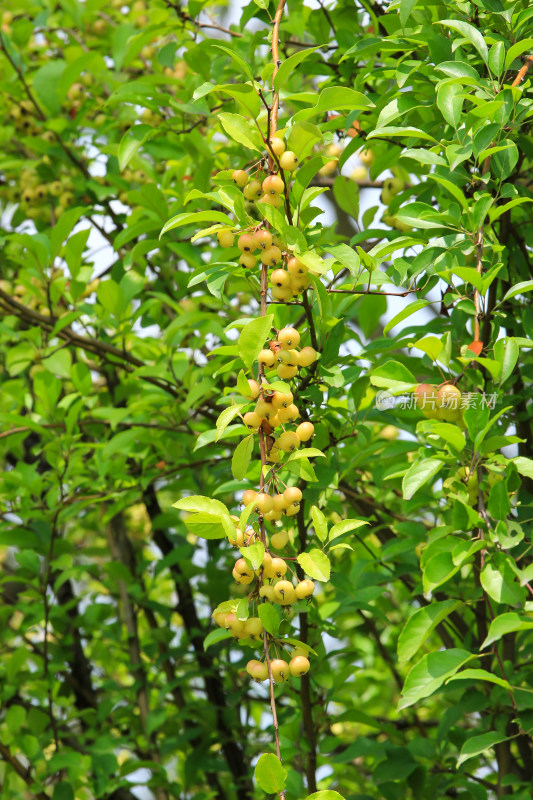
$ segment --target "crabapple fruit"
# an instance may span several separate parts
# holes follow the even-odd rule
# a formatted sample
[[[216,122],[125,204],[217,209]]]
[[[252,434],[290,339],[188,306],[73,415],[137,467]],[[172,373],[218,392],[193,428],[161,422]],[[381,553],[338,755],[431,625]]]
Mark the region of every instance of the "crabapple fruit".
[[[255,498],[255,503],[254,510],[257,512],[262,514],[267,513],[273,509],[273,501],[271,496],[263,492],[258,492]]]
[[[310,440],[314,433],[314,425],[307,421],[301,423],[296,430],[296,434],[301,442],[306,442]]]
[[[298,599],[303,599],[309,597],[313,594],[315,587],[314,581],[307,579],[301,581],[296,585],[295,590],[296,595]]]
[[[276,391],[272,397],[272,403],[274,407],[278,409],[285,408],[291,405],[293,401],[293,396],[292,392],[284,393]]]
[[[284,191],[285,185],[282,179],[279,175],[270,175],[264,179],[262,183],[262,189],[265,195],[280,195]]]
[[[317,357],[317,352],[313,347],[307,346],[299,350],[299,366],[303,367],[307,367],[316,361]]]
[[[275,155],[279,157],[284,153],[286,148],[285,144],[281,138],[273,136],[269,141],[269,145],[270,149]]]
[[[248,379],[248,384],[250,388],[251,394],[251,399],[254,400],[258,398],[260,391],[260,387],[258,383],[254,380],[252,379]]]
[[[284,660],[280,659],[275,659],[271,661],[271,669],[274,680],[277,683],[281,683],[288,680],[290,673],[289,669],[289,665]]]
[[[291,452],[298,449],[300,445],[300,441],[296,433],[291,431],[286,431],[278,438],[277,443],[278,447],[284,452]]]
[[[290,350],[298,346],[300,339],[300,335],[296,329],[291,327],[287,327],[282,329],[278,333],[277,340],[281,346],[283,350]]]
[[[245,413],[243,417],[243,421],[247,428],[253,431],[257,431],[261,425],[263,419],[254,411]]]
[[[252,617],[245,621],[244,632],[249,639],[258,640],[262,638],[264,628],[262,623],[260,619],[256,617]]]
[[[235,184],[240,187],[243,188],[248,184],[249,180],[249,175],[243,170],[235,170],[232,174],[232,178]]]
[[[274,587],[274,595],[275,601],[281,605],[289,605],[294,602],[295,602],[296,598],[295,590],[293,584],[287,580],[280,580]]]
[[[296,677],[300,677],[308,672],[310,668],[310,663],[308,659],[304,656],[296,656],[298,657],[292,658],[289,664],[289,669],[292,676]]]
[[[267,230],[258,230],[253,234],[254,238],[258,244],[261,249],[267,249],[272,246],[272,234]]]
[[[246,268],[250,269],[256,266],[257,262],[257,258],[253,254],[249,252],[243,252],[239,258],[239,263]]]
[[[437,392],[435,404],[436,405],[439,418],[448,422],[453,422],[457,420],[461,413],[461,392],[455,385],[448,384],[439,388]]]
[[[247,506],[255,500],[256,494],[255,490],[249,489],[244,492],[241,501],[243,506]]]
[[[279,550],[284,548],[289,540],[289,536],[287,532],[283,531],[276,533],[272,535],[271,540],[271,544],[274,548]]]
[[[277,373],[279,377],[283,380],[294,378],[298,371],[298,366],[291,366],[284,364],[279,364],[277,368]]]
[[[259,593],[260,597],[264,597],[271,602],[275,602],[275,596],[274,587],[270,585],[264,585],[260,588]]]
[[[232,231],[228,229],[224,229],[217,232],[217,238],[220,245],[225,248],[229,248],[233,246],[234,242],[234,235]]]
[[[256,180],[252,180],[245,186],[243,191],[244,197],[248,200],[252,201],[260,199],[262,195],[262,190],[260,182]]]
[[[277,269],[272,272],[270,279],[273,286],[282,287],[290,287],[290,281],[291,281],[289,273],[283,269]]]
[[[299,160],[295,153],[291,151],[285,151],[279,158],[279,164],[282,169],[286,171],[291,172],[295,170],[298,166]]]
[[[277,247],[273,245],[262,252],[261,256],[261,260],[264,265],[270,266],[274,266],[278,264],[281,259],[281,250]]]
[[[274,366],[275,362],[275,356],[272,350],[264,349],[259,352],[257,359],[258,363],[263,364],[266,366]]]
[[[256,251],[259,246],[257,241],[252,234],[242,234],[239,238],[237,243],[239,250],[244,253],[251,253]]]

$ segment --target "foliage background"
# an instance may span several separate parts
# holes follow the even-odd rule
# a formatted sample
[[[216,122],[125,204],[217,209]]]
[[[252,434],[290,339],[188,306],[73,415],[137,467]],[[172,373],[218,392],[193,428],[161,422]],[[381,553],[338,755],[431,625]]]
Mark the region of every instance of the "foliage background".
[[[235,356],[236,322],[258,314],[257,281],[207,235],[193,242],[198,216],[158,237],[168,219],[187,210],[215,223],[223,194],[237,221],[246,213],[226,171],[250,165],[266,115],[250,83],[253,78],[269,99],[271,18],[267,0],[242,6],[239,23],[224,27],[225,8],[210,2],[40,2],[11,0],[2,17],[0,158],[2,214],[0,274],[2,520],[0,774],[3,797],[63,800],[262,797],[252,778],[254,760],[273,746],[266,687],[250,684],[243,667],[251,653],[223,642],[204,649],[212,609],[232,592],[232,551],[226,541],[196,542],[171,504],[186,493],[216,497],[235,511],[243,482],[232,479],[230,457],[245,428],[233,423],[215,443],[217,417],[228,404],[241,364]],[[317,47],[282,76],[280,125],[289,128],[305,165],[299,173],[310,204],[326,188],[332,225],[307,211],[300,231],[307,251],[334,258],[309,295],[310,307],[274,305],[275,325],[298,324],[306,344],[316,335],[321,353],[318,375],[294,393],[317,427],[314,445],[326,454],[293,476],[307,482],[303,508],[292,528],[299,549],[318,544],[309,518],[311,505],[322,507],[330,525],[348,516],[371,523],[328,550],[334,572],[310,606],[299,608],[299,635],[318,651],[309,676],[276,689],[288,798],[330,788],[349,798],[530,798],[533,775],[531,632],[531,338],[532,159],[530,77],[510,87],[533,45],[533,11],[525,1],[304,3],[294,0],[285,10],[280,34],[282,59]],[[375,391],[459,377],[461,391],[498,393],[497,409],[468,411],[463,428],[423,420],[418,410],[376,409]],[[345,162],[365,143],[375,155],[368,179],[350,180]],[[405,182],[383,220],[378,194],[391,170]],[[337,174],[316,175],[331,142],[344,146]],[[94,231],[114,249],[109,265],[102,269]],[[480,491],[464,484],[458,469],[467,466],[479,476]],[[392,283],[406,311],[391,321],[390,307]],[[221,124],[225,112],[242,116],[237,130]],[[245,486],[258,484],[259,464],[251,462]],[[465,347],[478,339],[484,348],[479,359]],[[483,300],[476,331],[475,289]]]

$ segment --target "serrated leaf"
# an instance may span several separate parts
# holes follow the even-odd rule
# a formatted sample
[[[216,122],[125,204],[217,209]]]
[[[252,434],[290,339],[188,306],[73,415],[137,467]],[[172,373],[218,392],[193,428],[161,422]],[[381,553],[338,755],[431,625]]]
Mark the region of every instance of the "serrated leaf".
[[[355,519],[346,519],[336,524],[330,529],[329,536],[329,542],[341,535],[352,530],[355,530],[361,527],[369,524],[369,522]]]
[[[273,313],[268,315],[254,319],[247,323],[242,330],[238,342],[238,352],[243,362],[248,369],[251,368],[259,353],[265,347],[265,342],[269,336],[273,322]]]
[[[484,649],[494,642],[499,640],[508,633],[532,629],[533,627],[533,620],[526,617],[522,616],[516,612],[508,612],[498,616],[491,621],[487,636],[482,644],[480,649]]]
[[[217,435],[215,441],[219,440],[227,426],[232,422],[235,417],[239,415],[241,411],[247,404],[236,404],[228,407],[222,411],[216,421]]]
[[[231,466],[233,477],[237,480],[241,480],[245,477],[250,461],[253,450],[254,442],[253,433],[251,435],[242,440],[237,446],[233,454]]]
[[[470,737],[463,745],[457,763],[457,768],[470,758],[474,757],[483,753],[490,749],[495,745],[504,741],[507,741],[509,737],[495,732],[490,732]]]
[[[399,662],[405,662],[412,658],[437,626],[441,622],[453,611],[461,605],[460,601],[449,599],[432,603],[415,611],[407,621],[399,636],[397,648]]]
[[[406,678],[402,692],[402,696],[398,705],[398,711],[408,707],[422,699],[429,696],[442,686],[445,680],[455,674],[460,668],[464,664],[473,657],[468,651],[453,648],[424,655],[420,661],[412,667]]]
[[[437,474],[441,467],[443,462],[438,459],[419,459],[410,466],[403,478],[402,483],[402,491],[404,499],[408,500],[412,498],[417,491],[426,483]]]
[[[278,635],[281,618],[280,614],[276,607],[269,603],[263,603],[258,606],[258,615],[265,629],[270,635],[274,636]]]
[[[255,778],[260,788],[268,794],[278,794],[284,789],[287,773],[277,756],[273,754],[262,754],[259,758],[254,771]]]
[[[323,513],[318,507],[314,505],[311,509],[311,516],[315,532],[318,538],[323,542],[327,539],[328,535],[328,529],[325,515]]]
[[[265,548],[262,542],[257,542],[247,547],[241,547],[240,552],[248,565],[254,570],[259,569],[264,558],[265,552]]]
[[[203,646],[205,651],[212,645],[227,639],[234,638],[230,631],[221,628],[217,628],[211,631],[204,639]]]
[[[315,580],[325,582],[330,580],[330,562],[328,557],[321,550],[313,549],[308,553],[300,553],[297,558],[298,562],[306,574]]]

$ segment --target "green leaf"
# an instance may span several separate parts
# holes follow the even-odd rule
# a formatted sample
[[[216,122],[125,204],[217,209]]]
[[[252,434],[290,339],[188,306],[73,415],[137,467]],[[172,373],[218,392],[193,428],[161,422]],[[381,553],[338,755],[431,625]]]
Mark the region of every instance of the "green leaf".
[[[417,0],[400,0],[400,7],[399,9],[400,23],[403,29],[405,27],[408,19],[412,11],[417,4]]]
[[[212,645],[218,643],[223,640],[232,639],[233,637],[232,633],[228,630],[220,628],[216,628],[208,633],[204,639],[203,646],[204,650],[206,650]]]
[[[436,420],[423,420],[417,424],[417,431],[419,430],[430,438],[437,436],[445,441],[453,447],[457,452],[461,452],[464,448],[466,444],[466,439],[464,433],[455,425],[450,423],[440,422]]]
[[[210,45],[215,48],[224,52],[231,57],[231,58],[243,73],[247,76],[250,81],[254,81],[254,76],[252,71],[248,63],[239,55],[233,50],[227,47],[217,44]]]
[[[258,607],[258,615],[266,631],[273,636],[277,636],[278,635],[281,618],[279,611],[275,606],[269,603],[261,603]]]
[[[172,507],[189,512],[203,512],[215,514],[224,514],[229,516],[228,510],[224,504],[216,499],[208,498],[203,496],[193,495],[181,499],[174,503]]]
[[[526,617],[521,616],[516,612],[506,612],[493,619],[490,625],[487,636],[482,644],[480,649],[484,649],[494,642],[499,640],[508,633],[532,629],[533,627],[533,620]]]
[[[437,92],[437,105],[441,112],[444,118],[452,127],[457,128],[461,117],[464,94],[464,90],[462,86],[452,83],[445,83],[440,86]]]
[[[333,790],[322,790],[307,796],[306,800],[344,800],[344,797],[337,792]]]
[[[204,512],[192,514],[185,519],[185,525],[190,533],[201,538],[208,539],[218,539],[225,538],[230,532],[234,531],[234,526],[229,516]]]
[[[446,160],[441,156],[434,153],[430,150],[422,149],[406,149],[401,153],[400,158],[410,158],[417,161],[421,164],[428,165],[437,165],[446,166],[447,164]]]
[[[356,110],[366,110],[374,104],[363,94],[347,87],[336,86],[323,89],[315,106],[311,108],[305,108],[297,112],[293,117],[293,121],[297,121],[306,120],[325,111]]]
[[[319,506],[314,505],[311,509],[311,517],[313,522],[313,526],[316,534],[322,543],[327,539],[328,535],[328,529],[325,515],[323,513],[318,507]]]
[[[229,113],[219,113],[218,117],[227,135],[236,142],[254,151],[261,152],[265,149],[258,132],[245,117],[237,114]]]
[[[333,192],[336,202],[345,213],[356,219],[359,213],[359,198],[360,194],[358,185],[348,177],[343,175],[339,175],[335,177],[333,185]]]
[[[508,681],[483,669],[466,669],[453,676],[445,682],[448,683],[454,682],[460,680],[483,680],[500,686],[510,691],[512,688]]]
[[[299,64],[319,49],[322,45],[300,50],[292,55],[285,61],[280,66],[274,80],[274,91],[278,91],[290,76]]]
[[[434,602],[415,611],[408,620],[399,636],[397,648],[399,662],[406,662],[412,658],[427,639],[433,630],[453,611],[462,605],[460,601],[448,599],[438,602]]]
[[[422,459],[418,458],[409,468],[403,478],[402,483],[402,491],[404,499],[408,500],[412,498],[417,491],[437,474],[441,468],[443,463],[440,459]]]
[[[227,427],[233,420],[235,417],[239,415],[242,409],[249,404],[238,404],[227,407],[219,415],[216,422],[217,433],[215,441],[218,441]]]
[[[306,574],[311,578],[318,581],[325,582],[329,581],[330,577],[330,562],[328,557],[321,550],[313,549],[308,553],[300,553],[297,558],[298,562]]]
[[[219,222],[233,227],[233,221],[225,213],[214,210],[212,211],[187,212],[176,215],[167,221],[161,230],[160,237],[165,233],[175,228],[187,225],[195,225],[202,222]]]
[[[524,476],[533,479],[533,460],[529,459],[525,457],[520,456],[512,459],[519,473]]]
[[[124,135],[119,143],[117,156],[118,156],[120,171],[124,170],[143,143],[153,136],[154,130],[150,125],[140,124],[131,127]]]
[[[481,584],[486,592],[495,602],[515,606],[521,606],[523,602],[524,590],[520,586],[516,575],[510,563],[510,557],[503,553],[493,553],[490,559],[483,567],[480,578]]]
[[[474,657],[469,652],[461,649],[449,649],[424,655],[420,661],[411,669],[406,678],[398,708],[399,711],[412,705],[422,699],[429,696],[442,686],[445,680],[455,674],[463,664]]]
[[[505,58],[505,70],[509,69],[513,61],[519,57],[522,53],[533,49],[533,39],[529,38],[517,42],[510,47],[507,52]]]
[[[459,757],[457,761],[457,768],[467,760],[489,750],[495,745],[503,741],[507,741],[509,737],[495,732],[490,732],[479,735],[473,736],[465,741],[461,749]]]
[[[240,442],[237,446],[233,454],[231,465],[232,474],[236,480],[243,480],[246,474],[253,450],[254,442],[253,433]]]
[[[253,570],[257,570],[260,567],[265,555],[265,548],[262,542],[257,542],[247,547],[243,547],[239,548],[241,554],[247,563]]]
[[[394,327],[408,317],[425,307],[431,304],[429,300],[420,299],[406,306],[387,323],[383,330],[383,334],[385,335]]]
[[[255,778],[260,788],[268,794],[278,794],[284,789],[287,773],[277,756],[273,754],[262,754],[259,758],[254,771]]]
[[[377,368],[371,373],[370,378],[371,383],[376,386],[389,389],[397,393],[408,391],[412,391],[418,382],[404,364],[396,361],[389,361]]]
[[[331,542],[335,538],[342,535],[347,532],[358,529],[363,526],[369,524],[368,521],[352,519],[347,519],[335,524],[331,529],[329,535],[329,541]]]
[[[488,49],[482,34],[472,25],[460,20],[441,20],[432,24],[442,25],[457,31],[462,34],[463,37],[469,41],[478,52],[486,65],[488,62]]]
[[[74,791],[71,784],[64,781],[59,781],[61,782],[55,784],[53,793],[52,800],[74,800],[75,798]]]
[[[242,330],[239,338],[238,345],[239,354],[243,362],[248,369],[251,368],[259,353],[265,347],[265,342],[269,336],[272,326],[274,317],[273,313],[268,315],[254,319],[247,323]]]
[[[414,127],[406,127],[384,126],[385,127],[376,128],[365,138],[369,139],[382,137],[389,138],[397,137],[402,138],[404,137],[428,140],[438,145],[438,141],[431,135],[425,131]]]
[[[525,281],[515,284],[511,289],[507,291],[501,302],[502,303],[511,298],[517,295],[526,293],[533,290],[533,280],[528,280],[530,281]]]

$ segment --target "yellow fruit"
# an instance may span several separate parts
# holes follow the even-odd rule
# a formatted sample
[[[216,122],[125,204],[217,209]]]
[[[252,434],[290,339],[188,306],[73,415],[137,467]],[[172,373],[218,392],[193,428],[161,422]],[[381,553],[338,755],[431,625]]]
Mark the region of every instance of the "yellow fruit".
[[[296,677],[300,677],[308,672],[310,668],[310,663],[308,659],[304,656],[298,656],[290,660],[289,666],[290,674]]]

